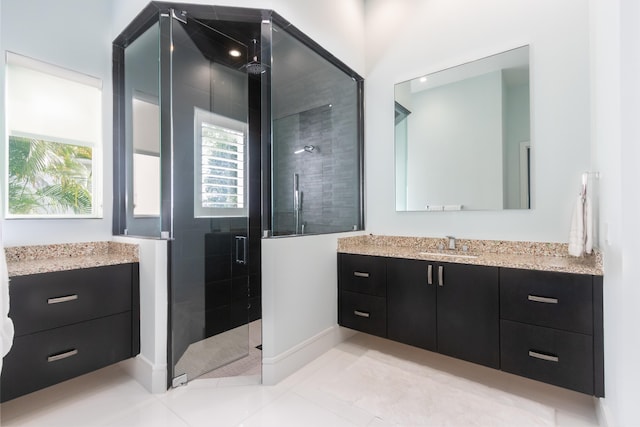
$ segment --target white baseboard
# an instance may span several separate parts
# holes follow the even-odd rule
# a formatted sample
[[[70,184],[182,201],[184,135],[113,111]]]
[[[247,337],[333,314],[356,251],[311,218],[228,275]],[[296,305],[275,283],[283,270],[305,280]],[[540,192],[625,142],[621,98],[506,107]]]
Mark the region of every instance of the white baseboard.
[[[262,365],[262,381],[264,385],[274,385],[326,352],[339,343],[347,339],[356,332],[334,325],[284,352],[276,356],[268,358],[263,358]]]
[[[608,407],[604,398],[596,398],[595,406],[597,419],[598,419],[598,423],[600,427],[614,427],[611,415]]]
[[[164,393],[167,389],[167,368],[166,364],[162,365],[155,365],[143,356],[139,354],[134,358],[127,359],[119,364],[121,365],[126,372],[150,392],[156,394]]]

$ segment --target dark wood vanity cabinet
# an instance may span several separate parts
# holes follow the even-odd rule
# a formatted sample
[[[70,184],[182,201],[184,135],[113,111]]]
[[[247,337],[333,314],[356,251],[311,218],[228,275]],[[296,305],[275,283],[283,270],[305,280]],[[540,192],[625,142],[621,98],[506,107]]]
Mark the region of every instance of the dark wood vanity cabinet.
[[[404,259],[396,259],[388,258],[387,263],[387,320],[388,338],[401,342],[495,368],[499,368],[499,312],[498,269],[494,267],[487,267]]]
[[[405,259],[387,259],[387,281],[388,285],[387,308],[387,324],[388,338],[400,342],[433,351],[437,351],[437,334],[436,287],[433,274],[433,266],[425,261]]]
[[[350,255],[348,256],[339,256],[338,261],[339,277],[338,308],[338,321],[340,325],[378,336],[387,337],[386,265],[385,258],[370,256]]]
[[[3,402],[134,356],[140,351],[139,323],[139,263],[114,265],[12,277],[10,283],[10,316],[14,322],[15,335],[12,348],[4,359],[0,385],[0,398]]]
[[[499,368],[499,301],[497,268],[394,258],[375,257],[349,254],[339,254],[339,324],[347,327],[488,366]]]
[[[438,269],[437,304],[437,318],[438,352],[461,359],[495,368],[500,367],[499,296],[498,267],[492,267],[446,263],[435,263]]]
[[[391,339],[400,342],[592,395],[604,397],[603,325],[602,304],[602,276],[483,266],[339,253],[338,257],[339,273],[339,296],[338,323],[343,326]]]
[[[501,368],[506,371],[581,392],[604,397],[602,298],[602,277],[587,275],[502,268],[500,273],[501,307]]]

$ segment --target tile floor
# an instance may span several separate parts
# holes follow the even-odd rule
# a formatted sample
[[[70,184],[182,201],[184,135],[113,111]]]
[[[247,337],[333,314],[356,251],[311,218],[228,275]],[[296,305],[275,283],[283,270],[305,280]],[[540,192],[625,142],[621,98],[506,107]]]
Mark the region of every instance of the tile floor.
[[[249,323],[248,332],[248,352],[247,356],[213,370],[200,376],[199,379],[212,378],[221,378],[235,376],[257,376],[261,375],[261,370],[262,352],[261,348],[262,340],[261,320],[257,320]]]
[[[303,426],[339,427],[344,426],[389,427],[393,424],[373,414],[323,391],[318,385],[331,379],[344,377],[344,372],[371,350],[434,369],[514,395],[515,402],[524,398],[555,409],[555,422],[558,427],[585,426],[597,426],[593,398],[558,388],[400,344],[358,333],[348,341],[340,344],[275,386],[264,386],[256,384],[258,377],[243,377],[194,380],[186,386],[171,390],[161,395],[151,395],[115,365],[0,405],[1,426],[73,427],[77,426],[128,427],[271,427]],[[514,419],[508,425],[519,426],[518,420]],[[447,423],[449,427],[458,426],[454,423]]]

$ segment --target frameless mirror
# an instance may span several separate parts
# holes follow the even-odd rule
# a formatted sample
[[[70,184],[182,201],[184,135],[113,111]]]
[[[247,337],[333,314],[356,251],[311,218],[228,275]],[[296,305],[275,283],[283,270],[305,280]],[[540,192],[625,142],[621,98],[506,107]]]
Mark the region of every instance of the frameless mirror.
[[[525,209],[531,208],[530,175],[531,155],[530,130],[529,46],[524,46],[404,82],[395,85],[395,145],[396,211],[484,210]]]

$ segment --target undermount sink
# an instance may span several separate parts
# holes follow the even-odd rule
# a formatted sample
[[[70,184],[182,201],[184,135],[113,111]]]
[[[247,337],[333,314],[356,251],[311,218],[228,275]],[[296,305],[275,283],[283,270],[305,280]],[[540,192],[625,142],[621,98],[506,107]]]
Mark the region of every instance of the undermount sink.
[[[477,255],[473,255],[456,253],[434,252],[419,252],[420,255],[433,256],[445,257],[458,258],[474,259],[479,257]]]

